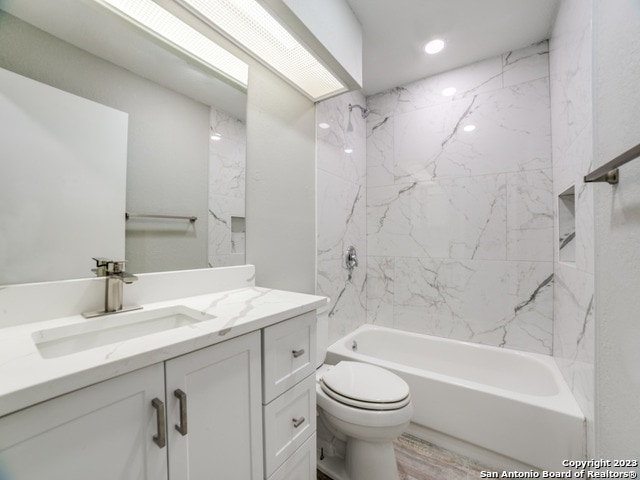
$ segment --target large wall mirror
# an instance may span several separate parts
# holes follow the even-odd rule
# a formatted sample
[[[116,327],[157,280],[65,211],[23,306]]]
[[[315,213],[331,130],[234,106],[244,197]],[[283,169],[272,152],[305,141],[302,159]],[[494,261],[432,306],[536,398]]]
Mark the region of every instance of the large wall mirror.
[[[121,203],[126,210],[118,213],[122,221],[117,235],[124,237],[127,271],[138,273],[235,265],[244,264],[244,221],[246,126],[246,92],[189,61],[90,0],[0,0],[0,68],[127,114],[129,127],[126,136],[126,197]],[[49,268],[46,258],[41,258],[39,249],[33,235],[46,245],[46,231],[26,218],[0,218],[5,239],[0,239],[0,255],[20,249],[37,260],[38,268],[26,268],[0,279],[0,284],[21,283],[91,277],[92,258],[80,258],[80,270],[65,272],[60,268]],[[17,170],[6,161],[1,169],[6,182],[26,182],[24,171],[19,179],[7,179]],[[25,203],[23,198],[4,198],[5,212]],[[103,215],[100,204],[92,201],[85,206],[98,219]],[[91,194],[92,187],[83,186],[83,196],[76,197],[75,206]],[[101,129],[101,124],[88,116],[86,129]],[[74,263],[87,252],[59,252],[72,258]],[[198,217],[195,221],[177,218],[149,217],[145,215]],[[56,176],[37,168],[31,176]],[[113,253],[95,250],[92,256],[103,257]],[[85,230],[93,231],[97,226],[86,221]],[[125,211],[132,215],[125,221]],[[8,246],[9,238],[17,244]]]

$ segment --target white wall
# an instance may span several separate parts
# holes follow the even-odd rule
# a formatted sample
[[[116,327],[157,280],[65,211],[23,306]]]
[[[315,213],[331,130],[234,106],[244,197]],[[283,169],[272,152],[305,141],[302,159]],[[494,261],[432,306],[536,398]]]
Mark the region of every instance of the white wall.
[[[594,337],[594,273],[593,186],[584,184],[583,175],[593,167],[593,145],[592,80],[593,76],[592,7],[592,0],[566,0],[561,3],[550,42],[550,63],[553,160],[553,187],[556,223],[555,234],[556,244],[563,235],[573,231],[575,238],[565,248],[572,246],[573,256],[561,256],[557,245],[554,254],[554,320],[553,355],[567,382],[587,419],[587,454],[589,458],[595,456],[594,409],[595,402],[594,379],[595,342]],[[559,210],[564,206],[557,196],[574,187],[575,216],[567,222],[573,224],[558,226]]]
[[[421,80],[368,98],[372,113],[367,119],[367,300],[369,322],[410,331],[548,354],[552,348],[553,218],[547,42],[542,43]],[[457,93],[451,97],[442,96],[442,89],[455,86]],[[463,127],[472,124],[478,128],[467,133]]]
[[[247,143],[246,256],[247,262],[256,266],[256,285],[305,293],[315,293],[316,271],[316,180],[314,104],[264,67],[254,61],[250,66],[247,118]]]
[[[623,458],[638,459],[640,455],[640,299],[639,293],[640,280],[640,160],[622,167],[619,185],[612,187],[607,184],[591,184],[595,197],[596,347],[596,455],[603,458]],[[637,86],[640,72],[640,6],[636,0],[594,0],[594,30],[595,80],[594,84],[595,142],[594,166],[599,166],[640,142],[640,91]]]

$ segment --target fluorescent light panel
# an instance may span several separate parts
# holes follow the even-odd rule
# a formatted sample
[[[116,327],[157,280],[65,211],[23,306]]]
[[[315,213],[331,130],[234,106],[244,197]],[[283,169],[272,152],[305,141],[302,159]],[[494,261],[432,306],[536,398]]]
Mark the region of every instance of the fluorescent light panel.
[[[151,0],[100,0],[127,18],[181,51],[213,70],[224,75],[246,89],[248,82],[248,65],[208,38],[200,33],[165,10]]]
[[[178,0],[215,28],[221,31],[292,83],[314,100],[320,99],[329,95],[346,90],[345,86],[310,53],[277,21],[255,0]]]

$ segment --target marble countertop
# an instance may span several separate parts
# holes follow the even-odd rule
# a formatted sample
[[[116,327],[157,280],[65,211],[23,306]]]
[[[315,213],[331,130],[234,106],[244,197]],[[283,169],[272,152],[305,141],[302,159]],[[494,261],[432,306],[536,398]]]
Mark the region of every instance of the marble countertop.
[[[256,287],[247,287],[238,289],[168,301],[145,304],[142,311],[149,311],[178,305],[212,315],[216,318],[181,327],[66,355],[44,358],[34,341],[34,333],[53,328],[90,322],[99,322],[125,313],[90,319],[77,315],[8,327],[0,329],[0,416],[95,383],[194,351],[268,326],[326,305],[328,299],[324,297]]]

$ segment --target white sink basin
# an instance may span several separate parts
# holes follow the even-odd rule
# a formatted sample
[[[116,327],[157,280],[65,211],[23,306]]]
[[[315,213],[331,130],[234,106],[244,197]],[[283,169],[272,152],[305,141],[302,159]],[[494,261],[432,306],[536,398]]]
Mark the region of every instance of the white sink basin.
[[[92,319],[82,323],[42,330],[32,333],[32,338],[43,358],[53,358],[75,353],[148,335],[191,325],[215,318],[214,316],[182,306],[174,306],[153,310],[140,310],[132,312],[126,312]]]

